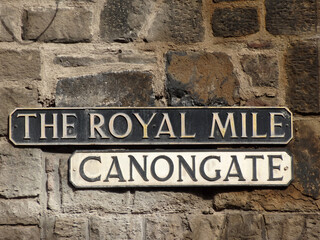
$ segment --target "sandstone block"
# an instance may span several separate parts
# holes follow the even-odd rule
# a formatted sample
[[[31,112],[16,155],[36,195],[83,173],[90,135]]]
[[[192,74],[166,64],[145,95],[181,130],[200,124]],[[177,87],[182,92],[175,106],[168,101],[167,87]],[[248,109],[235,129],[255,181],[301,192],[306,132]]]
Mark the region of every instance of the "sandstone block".
[[[287,92],[287,103],[290,109],[296,112],[307,113],[318,113],[320,109],[319,102],[319,85],[318,62],[318,50],[317,41],[309,40],[311,41],[296,42],[292,43],[287,52],[286,60],[285,64],[287,76],[288,83]]]
[[[41,239],[40,233],[40,231],[39,227],[35,226],[0,226],[0,240],[13,240],[11,239],[19,240]]]
[[[86,218],[76,217],[78,218],[66,217],[58,217],[55,222],[53,236],[54,234],[55,239],[72,239],[76,240],[81,239],[86,240],[88,235],[88,221]]]
[[[22,22],[23,26],[22,29],[23,31],[22,36],[23,40],[41,41],[48,42],[62,42],[66,43],[85,42],[90,42],[92,37],[91,31],[91,27],[93,15],[91,11],[83,8],[56,9],[39,8],[35,9],[29,9],[24,11]]]
[[[92,217],[90,223],[90,240],[111,239],[143,239],[143,233],[142,229],[143,225],[143,220],[141,216],[135,215],[113,215],[115,216],[101,217]]]
[[[39,204],[36,199],[9,199],[11,200],[0,199],[0,225],[7,225],[5,224],[11,225],[16,224],[31,225],[35,225],[39,224],[39,220],[41,209]]]
[[[0,80],[1,82],[9,80],[10,81],[33,80],[40,80],[40,67],[41,69],[40,55],[39,51],[35,50],[24,50],[18,51],[14,50],[0,49],[0,63],[1,61],[0,70]]]
[[[0,196],[7,198],[26,197],[34,197],[39,195],[41,190],[42,174],[41,158],[41,154],[40,150],[36,149],[21,149],[13,148],[11,144],[10,144],[5,141],[0,141]]]
[[[249,35],[255,33],[259,31],[259,25],[257,9],[247,7],[249,8],[236,8],[232,9],[228,8],[217,8],[214,12],[212,18],[212,25],[213,35],[217,37],[237,37]]]
[[[195,194],[191,192],[173,192],[159,191],[155,192],[145,191],[136,191],[132,208],[132,213],[150,213],[161,212],[165,213],[194,212],[200,213],[205,212],[210,212],[212,209],[212,200],[206,199],[203,195],[199,194]]]
[[[274,35],[297,35],[301,33],[309,32],[315,32],[317,23],[317,13],[316,0],[299,0],[301,1],[285,0],[281,1],[275,0],[265,0],[266,12],[266,27],[269,32]]]
[[[0,87],[0,112],[2,113],[0,116],[0,135],[4,135],[8,133],[7,128],[8,130],[8,117],[9,115],[15,108],[20,107],[38,107],[41,105],[37,102],[38,98],[38,94],[36,89],[32,89],[30,88],[28,89],[21,86],[14,86],[10,87]]]
[[[241,62],[243,71],[249,75],[251,77],[252,81],[252,85],[255,87],[277,87],[278,85],[279,71],[278,62],[276,58],[276,57],[267,56],[263,54],[259,54],[261,55],[245,55],[241,58]]]
[[[69,106],[75,107],[104,106],[150,106],[154,105],[154,101],[152,85],[153,76],[149,73],[145,72],[126,71],[128,72],[112,73],[103,73],[95,75],[62,79],[58,82],[56,92],[56,106],[64,107]]]
[[[0,14],[1,18],[0,27],[0,42],[11,42],[15,40],[13,36],[17,37],[20,32],[20,30],[18,26],[20,25],[20,15],[19,11],[15,8],[11,7],[10,5],[3,2],[3,4],[0,4]]]
[[[169,52],[167,55],[167,64],[166,68],[167,78],[166,86],[169,94],[169,103],[172,105],[234,105],[238,100],[237,95],[239,83],[233,72],[234,68],[229,58],[229,56],[223,53],[210,53],[200,52],[196,53],[186,52]]]
[[[309,214],[311,215],[306,215],[306,226],[305,224],[306,231],[305,236],[302,237],[302,239],[315,240],[319,239],[320,233],[320,215],[318,214]]]

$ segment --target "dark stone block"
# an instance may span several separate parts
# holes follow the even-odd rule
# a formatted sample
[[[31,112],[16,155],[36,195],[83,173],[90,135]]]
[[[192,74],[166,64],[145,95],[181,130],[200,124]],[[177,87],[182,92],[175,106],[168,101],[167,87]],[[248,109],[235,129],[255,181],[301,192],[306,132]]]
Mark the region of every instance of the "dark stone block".
[[[74,78],[70,78],[62,79],[58,82],[56,92],[56,106],[63,107],[87,107],[110,106],[150,106],[154,105],[154,99],[152,85],[152,81],[153,77],[152,74],[144,72],[131,72],[112,73],[103,73],[95,75],[85,76]]]
[[[319,64],[318,59],[318,52],[317,41],[312,41],[298,42],[292,43],[287,52],[286,60],[285,64],[288,82],[287,93],[287,103],[291,110],[296,112],[307,113],[319,113],[319,83],[318,68]]]
[[[219,8],[214,11],[212,18],[212,23],[213,35],[217,37],[238,37],[247,35],[255,33],[259,31],[259,25],[257,9],[253,8],[233,8],[235,9],[227,8]]]
[[[292,0],[265,0],[266,10],[266,25],[267,31],[274,35],[295,35],[300,33],[309,32],[315,32],[317,23],[317,11],[316,0],[298,0],[300,1]]]

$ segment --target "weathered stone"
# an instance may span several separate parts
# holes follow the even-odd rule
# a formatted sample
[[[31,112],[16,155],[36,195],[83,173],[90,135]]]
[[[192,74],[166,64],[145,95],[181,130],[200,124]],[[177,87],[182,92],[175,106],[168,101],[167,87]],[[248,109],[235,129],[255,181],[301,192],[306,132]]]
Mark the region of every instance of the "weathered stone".
[[[156,10],[158,11],[145,39],[147,41],[159,41],[179,43],[193,43],[202,41],[204,37],[204,31],[202,15],[202,0],[186,0],[182,1],[176,0],[164,0],[162,6]]]
[[[40,230],[38,226],[0,226],[0,240],[24,240],[39,239],[41,238],[40,234]]]
[[[311,215],[306,215],[306,220],[305,227],[306,231],[305,232],[303,236],[302,234],[302,239],[315,240],[319,239],[320,233],[320,215],[318,214],[309,214]]]
[[[4,2],[3,3],[2,5],[0,2],[0,17],[1,15],[0,24],[0,42],[10,42],[14,41],[18,34],[17,30],[19,30],[20,20],[20,14],[18,9],[12,7],[8,4]]]
[[[136,64],[153,64],[157,62],[157,58],[153,55],[141,54],[142,53],[136,54],[137,53],[132,53],[128,52],[130,53],[123,53],[119,54],[119,62],[129,63]]]
[[[36,89],[26,88],[19,86],[11,87],[0,87],[0,112],[2,113],[0,116],[0,135],[3,135],[8,133],[7,129],[8,127],[8,117],[9,115],[15,108],[20,107],[38,107],[41,105],[37,102],[38,96],[38,94]]]
[[[103,73],[95,75],[63,79],[58,82],[56,92],[56,106],[64,107],[69,106],[77,107],[102,106],[150,106],[154,105],[154,101],[152,85],[152,81],[153,77],[152,74],[145,72],[131,72],[112,73]]]
[[[203,53],[169,52],[167,55],[167,65],[166,69],[167,75],[167,90],[169,94],[169,103],[172,105],[231,105],[235,104],[238,100],[236,96],[238,91],[239,83],[233,72],[233,66],[228,56],[223,53]]]
[[[120,214],[129,213],[130,197],[130,193],[126,189],[122,190],[117,189],[105,190],[97,190],[89,189],[91,190],[80,189],[76,190],[70,185],[68,175],[68,159],[70,156],[69,154],[64,157],[60,159],[60,166],[59,171],[61,179],[61,197],[62,201],[61,205],[63,212],[68,213],[97,213],[97,214],[114,213]]]
[[[168,239],[184,239],[184,235],[188,232],[188,223],[186,218],[182,216],[178,215],[158,215],[154,216],[146,217],[145,222],[145,239],[159,239],[163,240]]]
[[[14,50],[0,49],[0,63],[1,61],[0,69],[0,82],[11,80],[15,81],[28,80],[40,80],[40,67],[41,69],[40,55],[39,51],[35,50],[24,50],[18,51]]]
[[[205,240],[218,239],[222,239],[222,235],[225,224],[225,215],[223,214],[216,214],[212,215],[195,215],[193,214],[187,215],[188,222],[190,229],[190,233],[186,234],[185,239],[198,239]]]
[[[55,9],[40,8],[34,9],[26,10],[23,15],[23,25],[22,29],[23,31],[22,38],[25,40],[39,41],[50,42],[63,42],[68,43],[83,42],[87,42],[91,41],[92,36],[91,31],[91,27],[93,16],[92,12],[83,8]]]
[[[274,214],[265,214],[264,217],[266,228],[266,235],[267,239],[279,239],[286,240],[303,239],[305,227],[305,216],[301,214],[286,214],[276,213]]]
[[[252,81],[252,85],[256,87],[277,87],[278,85],[279,70],[278,66],[278,62],[276,58],[277,57],[267,56],[263,54],[258,54],[260,55],[245,55],[241,58],[241,62],[243,70],[246,73],[251,77]]]
[[[1,21],[0,24],[0,42],[12,42],[14,39],[12,35],[11,35],[9,31],[8,33],[9,28],[8,30],[6,25],[4,25]]]
[[[300,33],[311,32],[315,32],[317,23],[317,7],[316,0],[299,0],[301,1],[285,0],[280,1],[276,0],[265,0],[266,10],[266,27],[269,32],[274,35],[295,35]]]
[[[141,0],[108,0],[101,14],[101,21],[100,26],[101,36],[105,41],[110,42],[114,41],[126,43],[135,40],[141,35],[145,41],[166,41],[180,43],[191,43],[200,41],[203,39],[204,31],[202,24],[202,18],[201,14],[202,0],[187,0],[183,1],[171,0],[166,0],[158,4],[155,0],[149,0],[145,1]]]
[[[41,158],[41,154],[40,150],[36,149],[16,149],[10,144],[5,141],[0,141],[0,196],[8,198],[25,197],[32,197],[37,196],[40,194],[42,178],[42,174]]]
[[[76,67],[89,66],[93,64],[94,60],[94,59],[87,57],[81,57],[63,56],[59,56],[54,59],[54,63],[57,64],[58,64],[64,67]]]
[[[263,239],[262,236],[262,215],[261,215],[254,213],[229,213],[231,214],[227,214],[226,218],[225,237],[224,239],[249,239],[247,240]]]
[[[259,23],[257,9],[247,7],[249,8],[233,8],[235,9],[227,8],[217,8],[214,12],[212,18],[212,23],[213,35],[217,37],[238,37],[247,35],[255,33],[259,31]]]
[[[143,220],[141,216],[135,215],[113,215],[115,216],[101,217],[92,217],[90,223],[90,240],[111,239],[143,239],[143,229],[142,231],[143,224]]]
[[[70,240],[87,239],[88,233],[88,221],[86,218],[82,218],[76,217],[78,218],[66,217],[58,217],[55,222],[54,231],[53,236],[54,234],[55,239],[66,239]]]
[[[268,49],[272,48],[272,42],[268,40],[254,40],[256,41],[251,41],[247,43],[248,48],[259,49]]]
[[[183,213],[191,212],[195,212],[199,213],[206,212],[210,212],[212,209],[212,199],[205,199],[203,194],[188,192],[177,192],[179,191],[171,192],[160,191],[155,192],[145,191],[136,191],[134,198],[135,199],[132,208],[132,213],[151,213],[155,212],[174,213],[185,212]]]
[[[320,152],[319,140],[320,136],[320,120],[314,119],[309,120],[294,121],[294,139],[289,146],[294,158],[295,180],[294,184],[302,193],[315,199],[320,199],[320,158],[319,160]]]
[[[37,201],[36,199],[9,199],[11,200],[0,199],[0,225],[6,225],[4,224],[13,225],[13,224],[34,225],[39,224],[39,219],[41,210],[40,205]]]
[[[317,41],[307,41],[303,42],[298,42],[292,43],[288,50],[285,63],[288,82],[287,93],[287,103],[290,109],[297,112],[308,113],[318,113],[320,109],[319,102],[319,83],[318,66],[319,62],[318,57],[318,52]]]

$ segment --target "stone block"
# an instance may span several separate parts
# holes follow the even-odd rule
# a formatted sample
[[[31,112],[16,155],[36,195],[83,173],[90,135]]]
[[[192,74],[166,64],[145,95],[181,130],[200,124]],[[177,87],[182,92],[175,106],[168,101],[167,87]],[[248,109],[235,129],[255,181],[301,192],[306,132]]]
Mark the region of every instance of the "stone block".
[[[194,192],[190,192],[174,191],[175,192],[167,191],[136,191],[134,197],[134,202],[132,208],[132,213],[155,213],[159,212],[166,213],[178,213],[182,212],[186,213],[190,212],[205,213],[212,211],[212,200],[207,198],[202,194]]]
[[[115,213],[120,214],[129,213],[129,207],[131,199],[130,193],[126,189],[122,190],[116,189],[97,190],[91,189],[76,189],[69,183],[68,176],[68,162],[69,154],[63,158],[60,158],[60,167],[59,169],[61,185],[61,208],[64,213],[98,213],[96,214]]]
[[[315,240],[319,239],[320,233],[320,215],[318,214],[309,214],[311,215],[306,215],[306,219],[305,226],[306,231],[305,232],[301,239]]]
[[[154,106],[154,100],[152,84],[153,77],[152,73],[131,71],[125,71],[127,72],[111,73],[103,73],[95,75],[62,79],[58,82],[56,92],[56,106],[63,107],[82,107],[115,106]]]
[[[21,86],[13,86],[11,87],[0,87],[0,112],[2,113],[0,116],[0,135],[3,135],[8,134],[8,117],[9,115],[15,108],[20,107],[38,107],[41,105],[37,102],[38,98],[38,93],[36,89],[30,88],[25,88]]]
[[[0,226],[0,240],[34,240],[39,239],[41,238],[40,234],[40,230],[38,226]]]
[[[0,23],[0,42],[10,42],[14,41],[16,36],[17,37],[19,33],[20,35],[20,26],[19,28],[20,22],[20,14],[18,9],[16,8],[11,7],[10,5],[3,2],[3,4],[0,3],[0,14],[1,18]]]
[[[265,0],[266,12],[266,25],[267,31],[274,35],[298,35],[301,33],[316,33],[317,17],[317,6],[316,0],[301,0],[297,1],[291,0],[284,0],[280,1],[276,0]]]
[[[54,229],[53,233],[54,239],[59,239],[78,240],[84,240],[88,239],[88,219],[79,217],[75,218],[71,217],[58,217],[55,222]]]
[[[318,113],[320,109],[319,102],[319,89],[318,56],[318,46],[316,40],[312,40],[308,41],[303,41],[293,42],[287,51],[285,62],[285,65],[288,83],[286,100],[289,108],[295,112],[306,113]]]
[[[239,83],[233,72],[234,68],[230,60],[229,56],[224,53],[188,52],[169,52],[167,55],[167,64],[166,68],[167,80],[166,85],[169,96],[169,103],[172,105],[233,105],[239,101],[237,97]]]
[[[143,220],[141,216],[137,215],[113,215],[106,217],[92,217],[90,220],[90,240],[111,239],[143,239],[143,229],[142,231],[143,224]]]
[[[246,8],[233,8],[235,9],[227,8],[219,8],[215,9],[212,18],[212,25],[213,35],[216,37],[237,37],[249,35],[255,33],[259,31],[259,23],[257,9],[248,7]]]
[[[266,235],[267,239],[275,239],[290,240],[294,240],[303,239],[305,228],[305,215],[301,214],[295,214],[290,213],[290,214],[275,213],[273,214],[264,214],[265,223],[266,229]]]
[[[39,195],[41,191],[41,186],[43,178],[44,173],[42,169],[41,160],[41,151],[37,149],[22,149],[15,148],[10,144],[5,141],[0,141],[0,196],[7,198],[28,197],[34,197]]]
[[[90,42],[92,37],[91,28],[92,23],[93,15],[91,11],[84,8],[73,8],[57,9],[59,10],[48,8],[36,8],[34,9],[29,9],[24,11],[22,22],[23,26],[22,27],[22,39],[25,40],[37,41],[52,42],[70,43],[83,42]]]
[[[145,1],[141,0],[108,0],[101,14],[100,32],[103,40],[109,42],[118,42],[127,43],[141,37],[146,41],[166,41],[178,43],[191,43],[203,40],[204,30],[202,23],[202,17],[201,12],[202,4],[202,0],[187,0],[183,1],[173,0],[166,0],[160,3],[153,0],[149,0]]]
[[[94,60],[93,58],[87,57],[81,57],[63,56],[59,56],[55,58],[54,61],[55,64],[58,64],[64,67],[78,67],[89,66],[93,64]]]
[[[224,228],[226,223],[224,214],[219,214],[215,213],[211,215],[199,215],[193,214],[187,215],[187,218],[190,229],[190,232],[186,234],[185,239],[198,239],[205,240],[218,239],[222,239],[223,233]]]
[[[0,49],[0,63],[1,61],[0,70],[0,82],[7,81],[36,80],[41,80],[40,74],[41,64],[40,58],[40,54],[38,50],[20,50],[20,51],[4,49]]]
[[[252,85],[255,87],[278,87],[279,70],[277,58],[272,56],[268,56],[263,54],[258,54],[260,55],[244,55],[241,59],[241,63],[243,71],[250,76],[252,81]]]
[[[12,199],[8,200],[4,199],[0,199],[0,225],[13,225],[17,224],[30,225],[38,225],[39,223],[39,219],[41,211],[40,205],[36,199]]]

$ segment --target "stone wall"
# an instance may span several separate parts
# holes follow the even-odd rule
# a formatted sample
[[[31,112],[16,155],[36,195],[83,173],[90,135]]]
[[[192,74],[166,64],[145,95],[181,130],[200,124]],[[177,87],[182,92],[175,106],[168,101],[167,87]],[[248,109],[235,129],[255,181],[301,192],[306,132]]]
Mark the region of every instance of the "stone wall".
[[[308,0],[130,0],[7,0],[0,3],[0,239],[291,239],[320,239],[320,113],[318,0]],[[272,147],[291,150],[294,160],[294,180],[287,188],[238,188],[234,187],[117,189],[111,190],[77,190],[68,181],[68,159],[74,150],[95,148],[60,147],[40,148],[16,148],[8,141],[8,116],[16,107],[141,106],[203,106],[287,106],[294,114],[294,138],[287,147]]]

